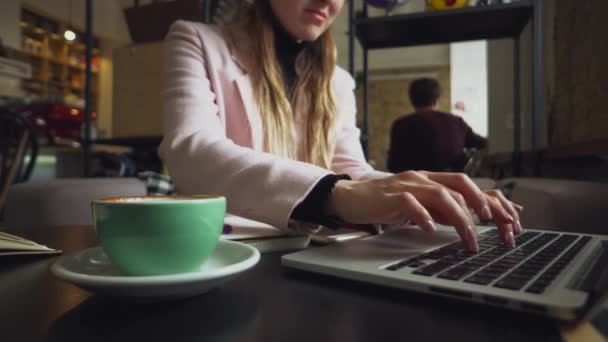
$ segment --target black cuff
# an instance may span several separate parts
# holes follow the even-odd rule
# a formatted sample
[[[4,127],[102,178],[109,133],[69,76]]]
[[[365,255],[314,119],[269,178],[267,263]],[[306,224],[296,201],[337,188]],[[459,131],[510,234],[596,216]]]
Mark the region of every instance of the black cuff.
[[[332,191],[336,183],[340,180],[351,180],[351,177],[345,174],[338,175],[332,174],[324,177],[319,181],[305,199],[297,205],[290,218],[310,223],[322,225],[328,228],[337,228],[345,222],[336,217],[327,215],[326,210],[327,202]]]

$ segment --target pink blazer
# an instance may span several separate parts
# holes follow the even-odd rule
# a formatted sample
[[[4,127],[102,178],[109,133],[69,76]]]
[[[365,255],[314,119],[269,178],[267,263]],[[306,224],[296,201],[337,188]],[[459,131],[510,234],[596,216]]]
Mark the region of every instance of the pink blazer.
[[[242,34],[230,35],[216,27],[193,22],[177,21],[172,26],[166,39],[164,105],[164,138],[160,147],[160,153],[167,166],[179,192],[194,194],[220,194],[226,196],[230,213],[270,224],[283,229],[299,228],[289,221],[290,214],[297,204],[304,199],[319,179],[332,172],[348,174],[355,179],[382,177],[388,174],[375,171],[364,159],[355,120],[354,82],[348,73],[338,67],[335,73],[334,82],[339,118],[336,149],[331,171],[304,162],[282,158],[263,152],[263,128],[247,67],[248,38]]]

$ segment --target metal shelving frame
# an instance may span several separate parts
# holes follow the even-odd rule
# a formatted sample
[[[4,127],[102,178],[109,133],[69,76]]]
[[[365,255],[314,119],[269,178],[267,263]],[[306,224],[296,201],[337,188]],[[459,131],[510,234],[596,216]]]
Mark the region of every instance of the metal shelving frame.
[[[362,2],[353,0],[348,2],[349,24],[349,71],[355,78],[355,39],[358,39],[362,47],[363,81],[363,118],[361,142],[367,157],[368,151],[369,134],[368,130],[369,108],[369,50],[376,49],[413,46],[485,39],[512,38],[514,42],[513,57],[514,61],[513,100],[514,104],[513,167],[515,175],[521,174],[521,160],[522,152],[521,139],[522,133],[520,84],[521,80],[520,45],[520,35],[525,26],[532,21],[532,96],[531,135],[532,151],[536,151],[543,147],[542,128],[538,123],[544,109],[543,68],[543,22],[544,0],[521,0],[506,4],[438,11],[432,11],[376,17],[368,17],[368,5],[363,1],[360,11],[355,7]],[[426,30],[410,31],[408,29],[421,27],[430,28]]]

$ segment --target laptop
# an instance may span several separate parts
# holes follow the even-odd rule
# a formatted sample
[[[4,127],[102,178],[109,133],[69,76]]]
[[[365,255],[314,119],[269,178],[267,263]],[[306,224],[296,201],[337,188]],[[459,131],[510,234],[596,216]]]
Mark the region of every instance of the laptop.
[[[282,256],[282,265],[286,267],[385,286],[449,297],[549,316],[566,321],[577,321],[589,318],[601,305],[608,292],[608,236],[537,230],[526,230],[515,237],[517,247],[509,248],[500,241],[495,227],[478,226],[480,252],[472,253],[467,251],[453,228],[439,226],[437,232],[430,234],[419,229],[405,228],[393,229],[382,234],[343,243],[308,249]]]

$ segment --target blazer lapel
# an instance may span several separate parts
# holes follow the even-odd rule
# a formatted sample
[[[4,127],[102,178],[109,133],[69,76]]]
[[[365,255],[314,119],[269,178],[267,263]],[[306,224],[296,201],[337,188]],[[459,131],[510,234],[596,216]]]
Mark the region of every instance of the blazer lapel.
[[[224,37],[229,43],[228,45],[230,54],[232,58],[239,70],[235,74],[233,81],[238,90],[242,106],[249,124],[249,127],[251,147],[256,150],[263,150],[263,131],[260,113],[255,98],[250,75],[248,74],[249,64],[251,59],[249,46],[250,42],[244,35],[241,28],[233,26],[224,27],[223,33]]]
[[[263,130],[260,113],[255,98],[250,78],[248,74],[243,74],[234,80],[235,83],[240,95],[243,107],[249,121],[252,147],[256,150],[263,150],[264,141],[263,136]]]

